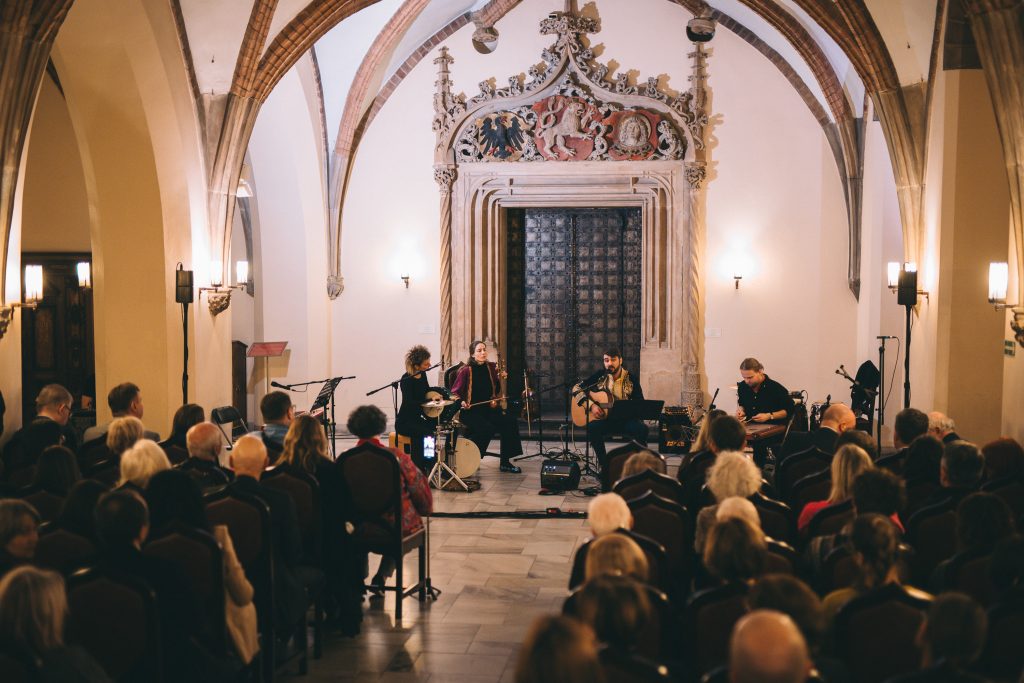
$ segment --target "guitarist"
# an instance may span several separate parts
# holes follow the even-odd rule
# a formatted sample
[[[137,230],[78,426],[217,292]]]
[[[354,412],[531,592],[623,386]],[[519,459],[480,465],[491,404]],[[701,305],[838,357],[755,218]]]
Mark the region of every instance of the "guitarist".
[[[639,419],[623,420],[612,420],[606,419],[609,407],[607,399],[611,398],[611,402],[618,400],[643,400],[643,393],[638,377],[630,374],[622,365],[621,352],[616,348],[611,348],[603,356],[603,369],[596,372],[584,380],[574,388],[574,396],[584,389],[590,389],[590,396],[599,399],[590,405],[590,421],[587,427],[587,438],[599,461],[602,490],[609,491],[613,483],[607,480],[607,462],[605,444],[605,437],[618,434],[646,445],[648,436],[648,429],[645,423]],[[603,402],[607,407],[598,404]]]
[[[500,439],[500,471],[518,474],[522,469],[511,463],[510,459],[523,453],[515,415],[507,415],[499,408],[502,397],[500,389],[501,379],[495,363],[487,361],[487,347],[484,341],[474,341],[470,346],[470,358],[467,364],[460,368],[452,385],[452,392],[462,399],[463,408],[458,419],[469,428],[469,437],[478,448],[481,456],[486,455],[486,449],[496,431]]]

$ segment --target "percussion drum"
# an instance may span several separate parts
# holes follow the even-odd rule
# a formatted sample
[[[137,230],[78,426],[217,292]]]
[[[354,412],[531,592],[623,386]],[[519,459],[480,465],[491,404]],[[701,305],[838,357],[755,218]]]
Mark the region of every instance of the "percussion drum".
[[[424,415],[432,421],[439,421],[443,424],[450,424],[455,420],[460,410],[460,402],[452,398],[451,392],[443,387],[428,387],[426,394],[427,402],[421,405]]]
[[[449,464],[459,478],[464,478],[469,477],[476,473],[479,468],[481,457],[478,447],[470,439],[463,437],[457,441],[453,458],[454,462]]]

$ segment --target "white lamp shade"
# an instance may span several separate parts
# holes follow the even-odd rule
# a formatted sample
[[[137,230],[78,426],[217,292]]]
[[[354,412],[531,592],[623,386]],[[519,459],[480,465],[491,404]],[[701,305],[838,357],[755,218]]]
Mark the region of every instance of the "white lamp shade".
[[[887,287],[894,288],[898,286],[900,269],[900,263],[896,262],[888,262],[887,267]]]
[[[221,262],[218,260],[211,260],[210,265],[210,282],[213,287],[220,287],[223,283],[223,271]]]
[[[1006,303],[1008,287],[1008,262],[991,262],[989,269],[989,285],[988,301],[991,303]]]
[[[911,261],[903,263],[904,270],[907,272],[917,272],[917,266],[916,262]]]
[[[244,260],[236,261],[236,284],[240,285],[244,285],[248,283],[249,273],[249,266],[248,261]]]
[[[40,265],[27,265],[25,268],[25,302],[39,302],[43,297],[43,267]]]
[[[87,288],[91,287],[91,264],[88,262],[78,262],[76,265],[76,269],[79,287],[83,288]]]

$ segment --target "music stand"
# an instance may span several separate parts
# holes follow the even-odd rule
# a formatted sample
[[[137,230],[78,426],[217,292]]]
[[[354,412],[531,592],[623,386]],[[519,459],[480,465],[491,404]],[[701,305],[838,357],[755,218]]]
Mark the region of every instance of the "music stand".
[[[335,404],[334,395],[337,388],[340,383],[344,378],[340,377],[326,379],[316,398],[310,407],[309,412],[313,413],[319,410],[322,411],[325,417],[321,420],[325,425],[330,441],[332,454],[332,458],[336,460],[336,451],[335,436],[336,432],[335,413]],[[328,405],[330,409],[330,416],[329,421],[326,417]]]
[[[287,347],[288,341],[282,342],[255,342],[249,346],[246,356],[252,358],[263,358],[264,362],[265,382],[265,393],[270,393],[269,358],[282,356]]]
[[[664,405],[664,400],[630,399],[615,401],[612,405],[607,418],[609,420],[629,420],[638,419],[643,421],[658,420]]]

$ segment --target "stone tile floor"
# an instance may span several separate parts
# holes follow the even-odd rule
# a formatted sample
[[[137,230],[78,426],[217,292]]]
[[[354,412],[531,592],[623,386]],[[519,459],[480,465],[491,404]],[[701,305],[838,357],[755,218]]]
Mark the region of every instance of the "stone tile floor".
[[[590,536],[584,519],[436,519],[430,522],[430,574],[433,585],[443,591],[437,600],[420,603],[412,596],[403,605],[403,621],[399,625],[394,618],[394,595],[365,602],[362,632],[356,639],[326,634],[323,659],[311,660],[308,678],[289,676],[290,680],[371,682],[428,681],[432,683],[494,683],[512,681],[519,646],[531,624],[538,615],[559,612],[566,594],[571,560],[577,547]],[[541,457],[522,461],[523,474],[500,474],[497,458],[485,457],[475,478],[481,482],[481,490],[472,493],[434,492],[435,510],[444,512],[535,511],[550,507],[585,511],[590,499],[577,491],[557,496],[538,496]],[[415,552],[406,557],[406,576],[416,577]],[[377,557],[370,556],[371,574],[376,568]],[[535,452],[535,444],[527,444],[527,452]]]

